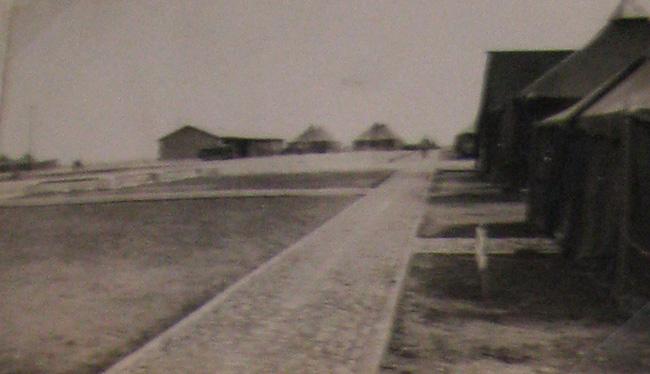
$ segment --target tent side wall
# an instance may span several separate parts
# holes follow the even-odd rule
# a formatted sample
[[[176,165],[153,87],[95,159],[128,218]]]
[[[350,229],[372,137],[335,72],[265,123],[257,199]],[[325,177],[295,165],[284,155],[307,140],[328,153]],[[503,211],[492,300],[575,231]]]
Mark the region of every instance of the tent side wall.
[[[402,144],[398,139],[381,139],[377,140],[355,140],[353,146],[355,150],[397,150],[401,148]]]
[[[532,181],[528,204],[528,219],[546,232],[556,236],[566,253],[579,263],[588,264],[607,273],[612,281],[620,282],[623,277],[630,287],[650,286],[648,267],[650,260],[650,181],[650,123],[638,120],[629,115],[620,113],[604,116],[581,118],[572,126],[537,126],[533,142],[536,158],[533,163],[537,166],[531,177]]]
[[[527,185],[530,172],[528,163],[533,149],[531,142],[534,130],[534,124],[569,107],[577,102],[578,98],[570,99],[541,98],[534,100],[515,100],[512,105],[507,108],[498,136],[500,145],[494,167],[495,181],[501,183],[510,188],[522,188]]]

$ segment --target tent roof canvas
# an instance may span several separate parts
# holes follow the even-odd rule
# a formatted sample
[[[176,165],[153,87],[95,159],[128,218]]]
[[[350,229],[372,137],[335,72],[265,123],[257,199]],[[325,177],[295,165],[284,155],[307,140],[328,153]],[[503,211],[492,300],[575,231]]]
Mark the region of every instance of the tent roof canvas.
[[[370,128],[359,135],[354,141],[370,141],[393,140],[401,140],[386,124],[374,123]]]
[[[649,16],[648,15],[647,11],[634,0],[622,0],[617,7],[613,13],[611,19],[637,18],[641,18]]]
[[[307,129],[291,142],[293,143],[306,142],[336,142],[332,136],[324,128],[320,126],[310,125]]]
[[[552,116],[547,118],[540,122],[541,126],[556,125],[560,125],[568,123],[572,121],[578,117],[599,101],[631,76],[642,66],[648,62],[645,56],[639,59],[615,74],[593,91],[575,104],[568,108]]]
[[[554,67],[522,91],[521,96],[526,99],[544,98],[581,99],[599,86],[614,74],[623,69],[642,55],[650,46],[650,23],[647,17],[619,18],[612,18],[595,38],[582,49],[572,54]]]
[[[607,115],[623,112],[628,113],[633,113],[650,109],[650,61],[646,60],[635,72],[605,95],[593,105],[583,112],[582,117],[589,117]]]

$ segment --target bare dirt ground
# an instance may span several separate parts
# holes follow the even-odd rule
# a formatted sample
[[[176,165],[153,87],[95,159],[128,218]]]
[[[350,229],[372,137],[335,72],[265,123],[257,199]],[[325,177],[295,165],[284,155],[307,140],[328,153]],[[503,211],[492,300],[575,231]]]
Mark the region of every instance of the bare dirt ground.
[[[430,206],[417,232],[431,253],[417,254],[412,258],[390,344],[382,365],[382,373],[635,373],[650,372],[650,312],[642,309],[629,322],[619,314],[606,289],[558,255],[541,255],[552,250],[554,245],[548,239],[536,237],[525,223],[525,207],[522,195],[506,195],[482,182],[473,173],[456,171],[436,174],[429,201]],[[509,254],[491,255],[489,260],[491,297],[485,301],[481,295],[480,280],[474,257],[462,254],[472,250],[475,227],[484,223],[489,235],[489,250]]]
[[[135,348],[306,234],[313,230],[353,201],[356,197],[293,197],[164,201],[0,209],[0,364],[0,373],[95,373]]]
[[[389,349],[382,366],[383,373],[646,373],[650,371],[650,338],[648,334],[647,314],[628,326],[608,297],[608,291],[600,287],[557,255],[528,257],[494,256],[490,261],[492,297],[486,301],[482,299],[479,279],[474,260],[471,256],[420,254],[413,258]],[[634,323],[643,325],[644,329],[634,328]]]

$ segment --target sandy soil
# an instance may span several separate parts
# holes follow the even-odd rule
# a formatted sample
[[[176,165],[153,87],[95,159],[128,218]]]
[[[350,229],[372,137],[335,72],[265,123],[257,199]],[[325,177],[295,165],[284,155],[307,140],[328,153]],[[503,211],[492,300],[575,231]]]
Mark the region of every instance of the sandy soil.
[[[274,255],[323,223],[352,201],[352,197],[256,198],[98,204],[36,208],[0,208],[0,327],[0,373],[81,373],[96,372],[135,348]]]
[[[382,366],[382,373],[650,373],[650,312],[641,310],[633,319],[626,322],[621,318],[608,298],[608,292],[558,256],[493,256],[491,260],[490,299],[482,300],[479,279],[472,256],[419,254],[413,258],[389,349]]]

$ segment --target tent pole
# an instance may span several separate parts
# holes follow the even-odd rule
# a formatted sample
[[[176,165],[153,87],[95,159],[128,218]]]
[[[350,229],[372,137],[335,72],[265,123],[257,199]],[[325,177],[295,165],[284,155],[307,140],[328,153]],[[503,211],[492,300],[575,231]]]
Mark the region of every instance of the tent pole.
[[[615,297],[619,298],[623,296],[628,286],[630,269],[629,268],[630,245],[629,241],[631,210],[631,185],[632,179],[631,175],[632,149],[632,122],[628,116],[625,121],[623,128],[623,135],[622,140],[624,168],[622,222],[620,226],[620,231],[618,248],[616,262]]]

